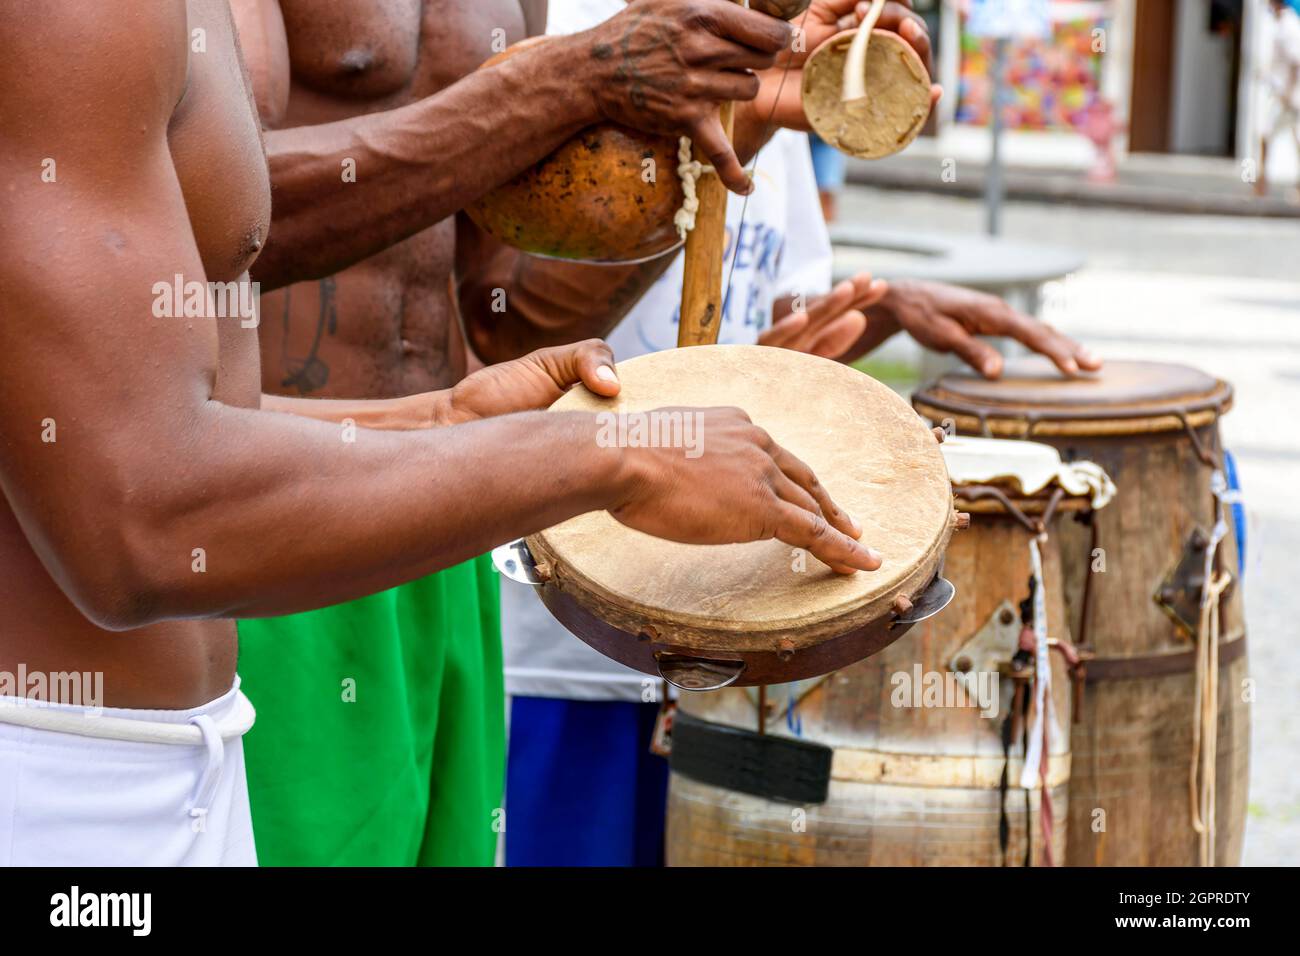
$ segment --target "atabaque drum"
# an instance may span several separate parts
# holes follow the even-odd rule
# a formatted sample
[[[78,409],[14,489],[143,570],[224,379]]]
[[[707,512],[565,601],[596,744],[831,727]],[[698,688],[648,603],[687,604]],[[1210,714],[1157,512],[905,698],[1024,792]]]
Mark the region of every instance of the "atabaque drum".
[[[777,348],[738,345],[685,348],[646,355],[618,364],[621,394],[610,400],[577,386],[552,406],[554,411],[599,413],[612,442],[668,444],[686,455],[709,455],[708,436],[682,407],[736,406],[812,468],[833,498],[863,525],[863,540],[882,555],[878,571],[839,575],[809,555],[776,540],[708,546],[673,543],[627,528],[604,511],[581,515],[495,553],[498,568],[536,584],[549,611],[574,634],[611,658],[689,690],[764,683],[821,675],[879,651],[946,602],[952,589],[936,572],[956,519],[943,458],[936,437],[901,397],[869,376],[836,362]]]
[[[936,422],[947,420],[961,433],[1027,438],[1056,445],[1067,459],[1086,458],[1102,465],[1119,487],[1117,498],[1107,510],[1064,524],[1061,534],[1066,597],[1076,635],[1093,659],[1086,662],[1086,689],[1075,731],[1068,860],[1073,865],[1233,865],[1240,861],[1247,799],[1249,734],[1245,631],[1236,537],[1217,421],[1232,405],[1232,387],[1192,367],[1152,362],[1109,361],[1101,373],[1068,380],[1043,358],[1008,361],[1002,380],[990,382],[956,372],[914,395],[915,408]]]
[[[666,856],[670,865],[853,865],[896,866],[1060,864],[1064,859],[1073,665],[1055,531],[1065,516],[1104,501],[1105,475],[1063,465],[1054,448],[1026,443],[951,439],[944,445],[959,508],[970,515],[970,528],[952,537],[943,571],[957,589],[951,605],[878,654],[818,681],[682,696],[673,726]]]

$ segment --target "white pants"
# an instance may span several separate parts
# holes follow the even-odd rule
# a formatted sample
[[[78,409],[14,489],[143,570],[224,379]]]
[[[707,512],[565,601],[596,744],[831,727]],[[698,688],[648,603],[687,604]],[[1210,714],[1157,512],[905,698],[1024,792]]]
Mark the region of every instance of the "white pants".
[[[241,737],[251,725],[254,713],[237,682],[227,694],[203,706],[184,711],[89,708],[0,697],[0,866],[256,865]]]
[[[1292,105],[1279,103],[1275,105],[1273,118],[1265,139],[1271,145],[1282,133],[1289,133],[1296,141],[1300,143],[1300,109]]]

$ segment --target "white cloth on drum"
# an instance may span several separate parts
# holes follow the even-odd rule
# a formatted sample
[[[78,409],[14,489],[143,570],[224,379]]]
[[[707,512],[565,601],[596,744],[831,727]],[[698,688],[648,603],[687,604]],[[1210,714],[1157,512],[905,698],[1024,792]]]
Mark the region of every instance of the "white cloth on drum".
[[[1054,484],[1073,496],[1088,496],[1094,509],[1100,509],[1112,500],[1117,490],[1115,484],[1100,466],[1090,461],[1063,462],[1058,451],[1047,444],[1030,441],[953,436],[946,438],[941,447],[952,483],[956,485],[1008,483],[1021,494],[1032,495]]]
[[[210,703],[188,710],[138,710],[86,707],[0,697],[0,864],[13,866],[256,865],[241,737],[252,725],[256,714],[236,682],[230,691]]]

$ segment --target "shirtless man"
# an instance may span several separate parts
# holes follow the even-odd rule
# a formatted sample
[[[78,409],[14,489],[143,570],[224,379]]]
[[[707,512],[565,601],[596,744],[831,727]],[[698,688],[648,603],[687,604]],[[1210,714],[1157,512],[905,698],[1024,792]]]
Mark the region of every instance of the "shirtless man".
[[[291,286],[264,298],[263,391],[301,397],[388,398],[455,383],[471,364],[508,360],[537,347],[604,335],[674,261],[671,255],[637,266],[613,268],[536,259],[494,242],[457,212],[489,187],[540,158],[583,126],[605,118],[644,128],[690,132],[735,190],[746,186],[741,167],[776,125],[803,127],[798,68],[807,52],[866,11],[856,0],[819,0],[797,21],[805,33],[801,56],[791,47],[760,78],[706,74],[701,66],[763,66],[760,55],[788,27],[752,17],[719,0],[639,0],[589,34],[549,41],[548,47],[489,71],[474,73],[491,54],[544,28],[545,0],[365,0],[341,8],[327,0],[232,0],[266,135],[276,205],[274,229],[252,272],[265,288]],[[484,558],[387,594],[299,617],[241,623],[241,673],[265,717],[248,741],[252,798],[263,858],[274,863],[489,863],[498,827],[504,736],[496,577]],[[899,318],[931,316],[935,288],[919,287],[878,305],[871,333],[863,335],[859,298],[811,323],[795,315],[772,333],[787,345],[827,341],[821,322],[835,323],[832,338],[869,339],[899,328],[948,348],[988,349],[965,330],[943,339]],[[888,3],[879,26],[896,31],[929,60],[925,24],[901,3]],[[721,138],[712,99],[739,99],[736,156]],[[335,688],[346,679],[373,690],[344,707]],[[749,48],[719,51],[718,36],[744,41]],[[314,667],[286,669],[310,648]]]
[[[739,161],[751,157],[775,122],[800,112],[798,75],[769,68],[758,79],[734,71],[772,67],[778,49],[791,56],[790,26],[719,0],[641,0],[586,35],[554,39],[489,71],[475,72],[494,53],[545,28],[546,3],[532,0],[370,0],[341,7],[326,0],[232,0],[264,127],[275,202],[274,228],[252,274],[266,289],[289,286],[263,297],[262,382],[264,392],[309,398],[390,398],[455,384],[472,363],[506,361],[536,348],[605,334],[675,258],[616,268],[534,259],[494,241],[457,211],[592,123],[607,119],[646,129],[689,133],[737,192],[749,185]],[[385,594],[301,616],[241,623],[240,674],[264,716],[248,740],[251,795],[261,857],[270,863],[491,863],[501,819],[505,711],[495,573],[482,558]],[[721,134],[715,103],[739,98],[736,155]],[[805,52],[835,29],[820,22],[808,36]],[[883,25],[898,27],[906,10],[892,3]],[[356,682],[357,701],[340,701],[342,681]],[[851,16],[856,0],[820,4]],[[310,651],[313,666],[288,668]]]
[[[198,283],[241,280],[267,236],[270,200],[265,159],[225,0],[47,1],[35,18],[19,0],[0,0],[0,164],[7,176],[0,253],[0,482],[6,502],[0,512],[0,672],[99,672],[106,708],[96,720],[68,701],[32,708],[21,693],[0,707],[0,804],[6,815],[0,863],[253,862],[240,738],[249,714],[235,684],[235,618],[289,614],[401,584],[578,513],[604,508],[632,527],[680,540],[714,542],[777,536],[845,571],[879,566],[809,472],[735,410],[707,410],[708,451],[695,460],[660,449],[599,448],[594,418],[514,411],[544,406],[574,381],[613,394],[609,352],[598,342],[563,348],[472,375],[453,389],[375,405],[344,403],[339,412],[380,427],[439,426],[401,432],[346,428],[286,411],[329,417],[327,406],[280,400],[277,412],[261,409],[256,338],[241,318],[159,317],[157,289],[178,275]],[[518,481],[521,464],[536,480]],[[286,670],[311,662],[286,658]]]

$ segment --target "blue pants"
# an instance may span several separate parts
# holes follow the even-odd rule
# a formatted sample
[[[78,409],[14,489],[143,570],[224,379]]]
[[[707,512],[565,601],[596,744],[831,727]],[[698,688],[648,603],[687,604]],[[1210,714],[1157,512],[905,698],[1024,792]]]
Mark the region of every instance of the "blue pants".
[[[511,713],[507,770],[506,825],[506,862],[508,866],[662,866],[668,770],[666,760],[648,752],[658,709],[658,704],[513,697]]]

